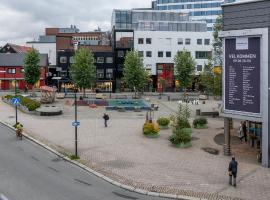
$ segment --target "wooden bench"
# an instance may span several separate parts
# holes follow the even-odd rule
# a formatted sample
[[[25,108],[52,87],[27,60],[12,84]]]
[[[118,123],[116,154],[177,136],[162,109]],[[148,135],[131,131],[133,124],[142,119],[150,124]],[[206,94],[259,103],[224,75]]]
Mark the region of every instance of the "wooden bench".
[[[219,116],[219,112],[217,111],[209,111],[205,112],[200,112],[200,116],[212,116],[214,118]]]

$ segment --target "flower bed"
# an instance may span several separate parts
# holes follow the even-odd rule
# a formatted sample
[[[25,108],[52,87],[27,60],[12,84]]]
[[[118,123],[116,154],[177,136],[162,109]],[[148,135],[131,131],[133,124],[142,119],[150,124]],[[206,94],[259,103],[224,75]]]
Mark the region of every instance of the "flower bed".
[[[20,99],[20,105],[17,107],[23,111],[30,112],[34,111],[41,106],[41,103],[35,100],[25,97],[24,97],[20,95],[15,96],[11,95],[5,95],[7,96],[3,97],[3,101],[12,105],[12,98],[16,97]]]

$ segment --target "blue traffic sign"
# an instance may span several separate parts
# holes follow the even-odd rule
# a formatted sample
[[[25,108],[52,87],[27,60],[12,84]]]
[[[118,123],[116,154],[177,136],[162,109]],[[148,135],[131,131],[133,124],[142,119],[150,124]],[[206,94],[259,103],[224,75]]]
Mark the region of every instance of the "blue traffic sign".
[[[72,121],[72,126],[76,126],[74,127],[80,126],[80,122],[78,121],[74,121],[73,123]]]
[[[12,99],[12,104],[16,106],[19,105],[21,100],[19,99],[21,98],[17,98],[15,97],[13,98]]]

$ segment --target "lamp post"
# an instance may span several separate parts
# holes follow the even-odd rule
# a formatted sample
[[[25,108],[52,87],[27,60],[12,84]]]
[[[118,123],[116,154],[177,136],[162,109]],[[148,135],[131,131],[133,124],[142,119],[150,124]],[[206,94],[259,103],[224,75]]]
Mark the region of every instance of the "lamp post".
[[[77,128],[78,124],[76,124],[77,122],[77,90],[76,86],[74,90],[75,98],[75,156],[78,157],[78,149],[77,151],[78,143],[77,132]]]
[[[14,79],[15,83],[15,87],[13,88],[15,88],[14,92],[15,94],[15,98],[17,94],[17,92],[16,88],[17,90],[16,84],[17,86],[16,82],[17,84],[16,76],[16,72],[15,70]],[[15,111],[16,121],[16,125],[18,121],[17,105],[18,104],[15,104]]]

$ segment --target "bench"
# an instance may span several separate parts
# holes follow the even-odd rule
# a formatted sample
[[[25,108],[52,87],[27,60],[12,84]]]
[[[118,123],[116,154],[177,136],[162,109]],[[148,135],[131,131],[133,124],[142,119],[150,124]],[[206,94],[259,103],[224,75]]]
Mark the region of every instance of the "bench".
[[[206,112],[200,112],[200,116],[212,116],[214,118],[219,116],[219,112],[217,111],[210,111]]]

